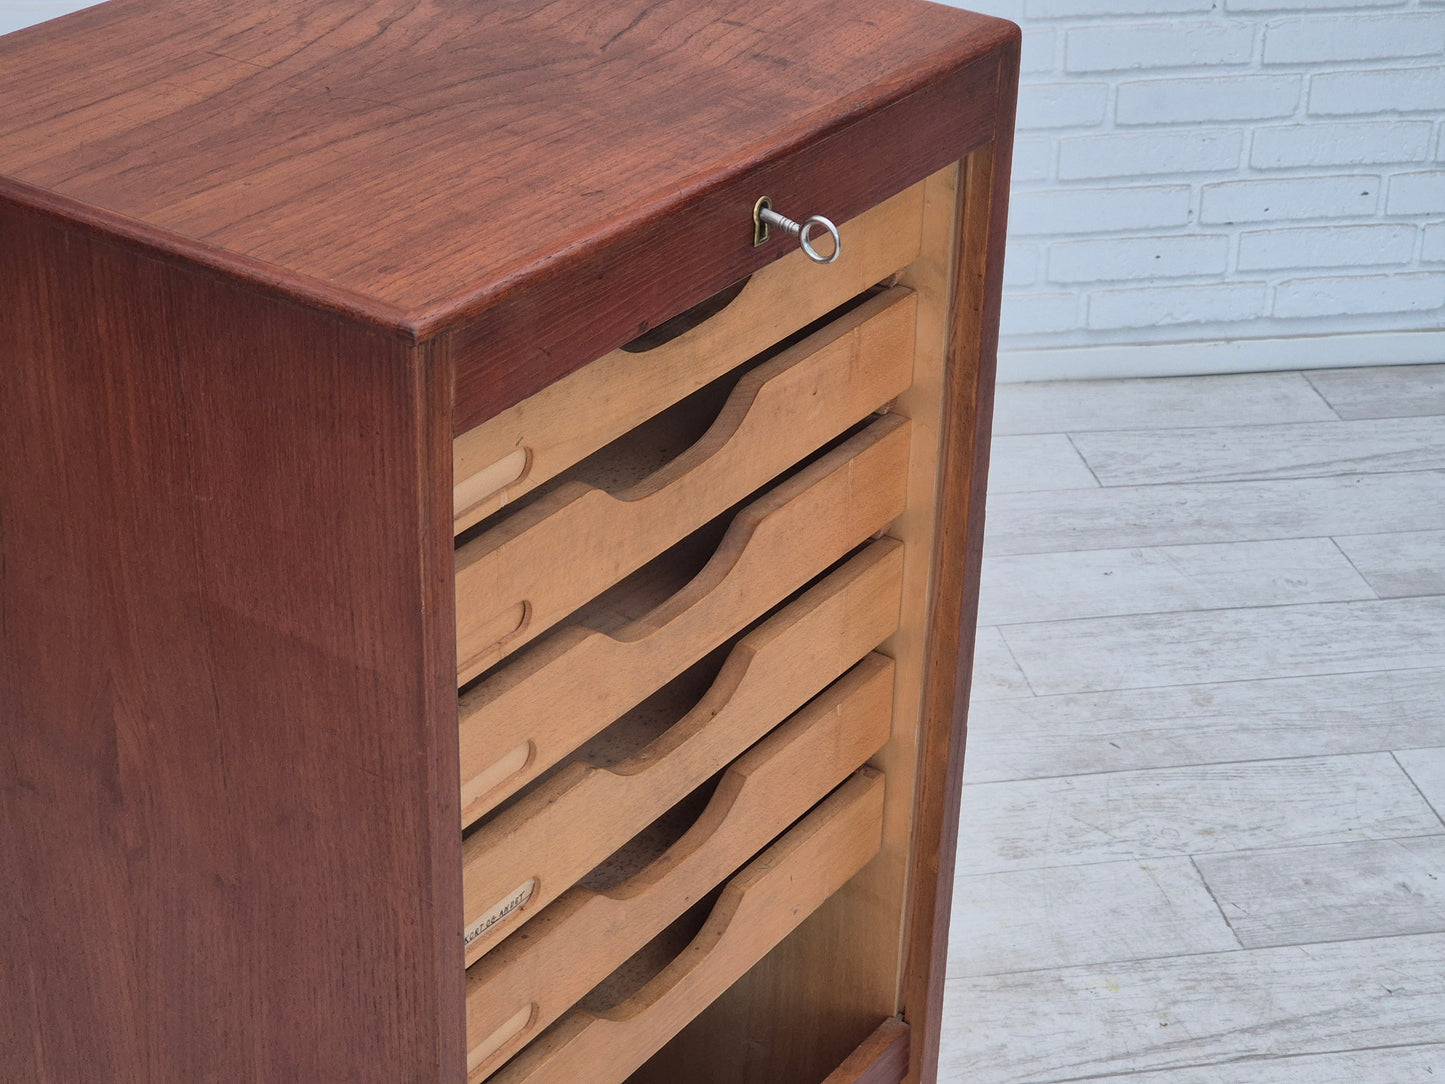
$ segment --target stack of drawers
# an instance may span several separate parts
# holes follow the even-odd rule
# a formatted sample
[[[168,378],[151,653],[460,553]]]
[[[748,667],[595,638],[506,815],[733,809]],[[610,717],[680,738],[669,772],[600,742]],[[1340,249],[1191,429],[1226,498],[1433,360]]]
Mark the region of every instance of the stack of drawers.
[[[569,1081],[625,1077],[873,857],[881,842],[884,777],[865,763],[890,739],[894,661],[875,650],[898,628],[904,545],[886,533],[907,503],[911,422],[889,407],[912,384],[918,300],[909,288],[887,284],[920,253],[923,191],[921,183],[844,225],[838,263],[814,267],[798,250],[754,275],[721,310],[674,337],[626,346],[456,439],[457,622],[470,1078],[487,1079],[522,1046],[543,1035],[493,1079]]]

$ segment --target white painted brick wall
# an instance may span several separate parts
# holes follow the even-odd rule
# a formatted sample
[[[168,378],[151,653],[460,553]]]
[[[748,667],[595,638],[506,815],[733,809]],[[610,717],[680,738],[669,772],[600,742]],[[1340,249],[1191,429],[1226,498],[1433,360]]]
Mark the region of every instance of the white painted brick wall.
[[[1168,25],[1093,26],[1067,30],[1064,69],[1067,73],[1116,71],[1151,68],[1249,64],[1252,55],[1255,27],[1246,23],[1174,22]]]
[[[1433,132],[1432,122],[1423,120],[1387,121],[1368,123],[1337,123],[1319,122],[1257,128],[1253,131],[1248,165],[1260,171],[1309,166],[1347,166],[1419,162],[1426,159]]]
[[[1284,19],[1267,24],[1264,33],[1263,61],[1265,65],[1430,57],[1445,51],[1445,14],[1408,15],[1393,14],[1386,16],[1344,16]]]
[[[1025,46],[1001,348],[1006,352],[1197,341],[1265,340],[1334,333],[1380,333],[1445,327],[1445,0],[947,0],[1016,20],[1025,30]]]
[[[1445,222],[1430,225],[1425,229],[1421,255],[1422,261],[1428,263],[1445,262]]]
[[[1445,74],[1440,63],[1428,66],[1404,67],[1319,73],[1310,77],[1309,114],[1320,116],[1341,116],[1375,114],[1390,118],[1403,113],[1437,114],[1445,110]]]
[[[1048,246],[1047,278],[1052,283],[1080,283],[1136,279],[1139,266],[1150,266],[1154,278],[1220,275],[1227,269],[1229,239],[1222,235],[1209,236],[1170,236],[1062,242]]]
[[[1242,271],[1258,271],[1409,264],[1415,251],[1417,227],[1409,225],[1366,225],[1362,226],[1334,226],[1248,231],[1239,236],[1237,268]]]

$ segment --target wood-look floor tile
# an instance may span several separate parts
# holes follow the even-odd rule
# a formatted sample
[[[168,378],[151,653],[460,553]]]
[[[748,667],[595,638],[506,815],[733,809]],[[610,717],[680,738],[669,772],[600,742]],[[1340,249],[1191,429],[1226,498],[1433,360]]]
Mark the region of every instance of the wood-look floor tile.
[[[963,845],[956,860],[959,875],[1101,862],[1424,835],[1440,832],[1440,820],[1390,754],[1383,753],[1171,768],[1081,776],[965,785],[961,817]]]
[[[1387,751],[1432,746],[1445,740],[1445,668],[1425,668],[1044,696],[978,705],[969,715],[967,779],[981,782],[1210,763]]]
[[[979,703],[1023,697],[1032,697],[1032,692],[1022,672],[1013,659],[1008,647],[998,629],[984,627],[977,630],[970,702]]]
[[[1445,596],[1394,600],[1315,604],[1173,614],[1154,614],[1010,625],[1001,632],[1034,692],[1038,695],[1265,678],[1445,666]]]
[[[1342,418],[1378,418],[1435,415],[1445,415],[1445,365],[1413,365],[1362,369],[1319,370],[1308,374],[1309,381]]]
[[[1252,480],[1435,469],[1445,460],[1445,418],[1427,417],[1148,431],[1122,431],[1074,434],[1073,443],[1103,486]]]
[[[1027,688],[1033,695],[975,702],[971,713],[940,1079],[945,1084],[1100,1082],[1112,1084],[1422,1084],[1445,1075],[1445,939],[1440,868],[1445,841],[1445,595],[1445,416],[1445,366],[1307,374],[1346,422],[1331,422],[1293,374],[1000,389],[1000,434],[1068,434],[1099,470],[1103,486],[992,493],[986,545],[983,616],[991,621],[977,679],[981,692]],[[1175,566],[1163,547],[1335,537],[1381,601],[1308,601],[1291,593],[1349,583],[1277,546],[1195,553]],[[1227,949],[1218,906],[1206,907],[1200,888],[1213,888],[1248,948]]]
[[[989,493],[1006,493],[1097,488],[1099,484],[1077,452],[1067,436],[1059,434],[996,437],[992,442],[988,488]]]
[[[1132,1072],[1344,1050],[1445,1043],[1445,933],[1326,944],[1262,949],[991,976],[950,978],[946,983],[945,1018],[956,1022],[943,1032],[940,1080],[949,1084],[1039,1084]],[[1387,1078],[1360,1078],[1356,1084],[1397,1084]],[[1230,1078],[1205,1076],[1210,1084]]]
[[[1445,931],[1445,839],[1445,835],[1198,856],[1198,868],[1241,942],[1248,948]]]
[[[959,877],[955,884],[947,975],[954,976],[986,974],[1235,949],[1240,946],[1189,858],[1165,858],[1029,870]]]
[[[1339,536],[1334,540],[1380,597],[1403,597],[1445,593],[1445,530]]]
[[[1294,480],[1082,489],[1047,492],[991,492],[988,503],[987,550],[993,556],[1117,548],[1445,529],[1445,470],[1375,475],[1364,474]]]
[[[1319,1054],[1266,1056],[1239,1061],[1231,1060],[1196,1067],[1089,1078],[1089,1084],[1435,1084],[1445,1076],[1445,1044],[1423,1045]]]
[[[1053,382],[999,385],[996,396],[993,430],[996,434],[1073,433],[1100,430],[1155,429],[1338,420],[1336,414],[1303,375],[1297,372],[1196,377]]]
[[[1377,594],[1328,538],[1085,551],[1068,553],[984,557],[978,622],[993,625],[1104,616],[1314,602],[1374,599]]]

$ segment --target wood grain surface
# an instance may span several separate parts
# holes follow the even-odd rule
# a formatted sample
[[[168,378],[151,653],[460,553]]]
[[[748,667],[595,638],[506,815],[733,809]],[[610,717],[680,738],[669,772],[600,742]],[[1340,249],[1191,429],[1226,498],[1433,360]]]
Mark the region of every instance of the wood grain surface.
[[[0,372],[0,785],[0,1078],[9,1081],[457,1081],[462,1073],[460,857],[451,614],[446,360],[321,314],[58,229],[0,199]]]
[[[469,938],[465,954],[469,965],[528,920],[653,821],[696,789],[817,693],[817,711],[854,712],[865,718],[887,718],[893,676],[892,661],[872,654],[825,691],[819,690],[886,635],[897,612],[859,616],[854,627],[827,628],[826,618],[836,620],[838,607],[825,607],[784,629],[775,623],[754,656],[752,644],[738,655],[696,707],[642,750],[610,768],[578,760],[468,838],[463,847],[464,902]],[[530,877],[538,883],[526,904],[502,920],[483,926],[479,919]],[[796,640],[821,626],[826,631],[817,647],[822,658],[789,658],[788,648],[802,655]]]
[[[818,274],[798,248],[749,277],[736,297],[724,308],[676,338],[640,353],[624,348],[611,352],[457,437],[454,446],[455,523],[458,533],[532,490],[655,414],[888,278],[918,256],[923,187],[920,183],[839,226],[844,250],[824,274]],[[526,464],[516,463],[519,450]]]
[[[901,974],[892,931],[867,950],[868,1002],[836,1028],[821,1020],[790,1062],[830,1069],[888,1014],[902,1008],[911,1030],[912,1079],[928,1075],[934,1052],[968,662],[1018,42],[1011,23],[908,0],[628,0],[600,7],[580,0],[255,0],[118,0],[0,39],[0,99],[25,104],[0,116],[0,414],[7,469],[0,478],[0,862],[0,1004],[0,1079],[453,1081],[465,1074],[450,439],[788,253],[785,240],[752,246],[751,206],[765,192],[784,213],[849,219],[961,158],[966,161],[950,346],[941,533],[912,847],[914,900]],[[761,907],[771,932],[713,922],[723,947],[698,979],[652,991],[634,1052],[643,1059],[874,854],[873,813],[801,914],[775,910],[776,877],[732,891],[719,915]],[[901,922],[900,803],[912,802],[911,743],[889,762],[890,923]],[[790,999],[836,974],[804,963],[773,994]],[[834,931],[860,898],[854,888],[816,929]],[[748,1079],[788,1075],[781,1060]],[[825,996],[798,1018],[836,1009]]]
[[[763,848],[823,798],[888,740],[891,718],[883,696],[868,711],[866,701],[853,693],[850,704],[834,703],[826,692],[760,741],[728,767],[703,813],[666,852],[620,884],[595,890],[583,882],[564,894],[521,934],[507,940],[468,970],[468,1061],[483,1076],[579,1000],[706,893]],[[505,1036],[505,1023],[529,1007],[527,1025],[513,1037]]]
[[[823,1084],[897,1084],[906,1076],[909,1058],[909,1026],[900,1020],[891,1018],[882,1023],[836,1070],[827,1077]]]
[[[1017,33],[1005,22],[909,0],[721,0],[595,4],[582,0],[417,5],[403,0],[269,0],[244,7],[208,0],[116,0],[0,41],[0,99],[28,103],[0,119],[0,190],[168,253],[183,255],[420,339],[485,312],[458,356],[474,345],[487,355],[460,365],[459,401],[474,424],[502,397],[512,401],[783,254],[784,242],[752,247],[751,205],[765,191],[784,212],[824,213],[842,222],[988,138],[995,88],[989,51]],[[558,305],[587,309],[587,320],[557,321]]]
[[[606,1008],[584,1006],[566,1016],[493,1078],[503,1084],[573,1084],[584,1079],[602,1084],[619,1084],[685,1024],[738,979],[758,959],[859,870],[879,848],[884,780],[881,774],[866,766],[727,884],[701,930],[680,953],[626,1001]]]
[[[914,300],[909,290],[897,287],[876,297],[743,376],[702,438],[635,484],[613,489],[564,475],[564,483],[476,539],[459,546],[456,554],[459,684],[468,681],[497,660],[501,651],[514,650],[833,439],[905,390],[912,376]],[[523,628],[510,616],[519,610],[525,615]]]
[[[956,259],[945,387],[947,397],[934,550],[933,602],[929,617],[929,666],[921,712],[918,765],[908,879],[911,887],[902,976],[902,999],[911,1029],[909,1082],[936,1079],[942,1020],[945,970],[957,846],[973,644],[984,536],[984,518],[1013,135],[1018,54],[1011,51],[1000,60],[1001,107],[994,142],[970,155],[961,165]]]

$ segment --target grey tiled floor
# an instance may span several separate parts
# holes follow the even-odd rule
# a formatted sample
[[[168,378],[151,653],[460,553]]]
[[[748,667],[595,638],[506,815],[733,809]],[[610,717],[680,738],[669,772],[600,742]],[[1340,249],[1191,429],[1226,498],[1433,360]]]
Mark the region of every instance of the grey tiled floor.
[[[1000,387],[940,1078],[948,1084],[1091,1081],[1119,1084],[1397,1084],[1445,1081],[1445,537],[1445,365],[1399,368]]]

